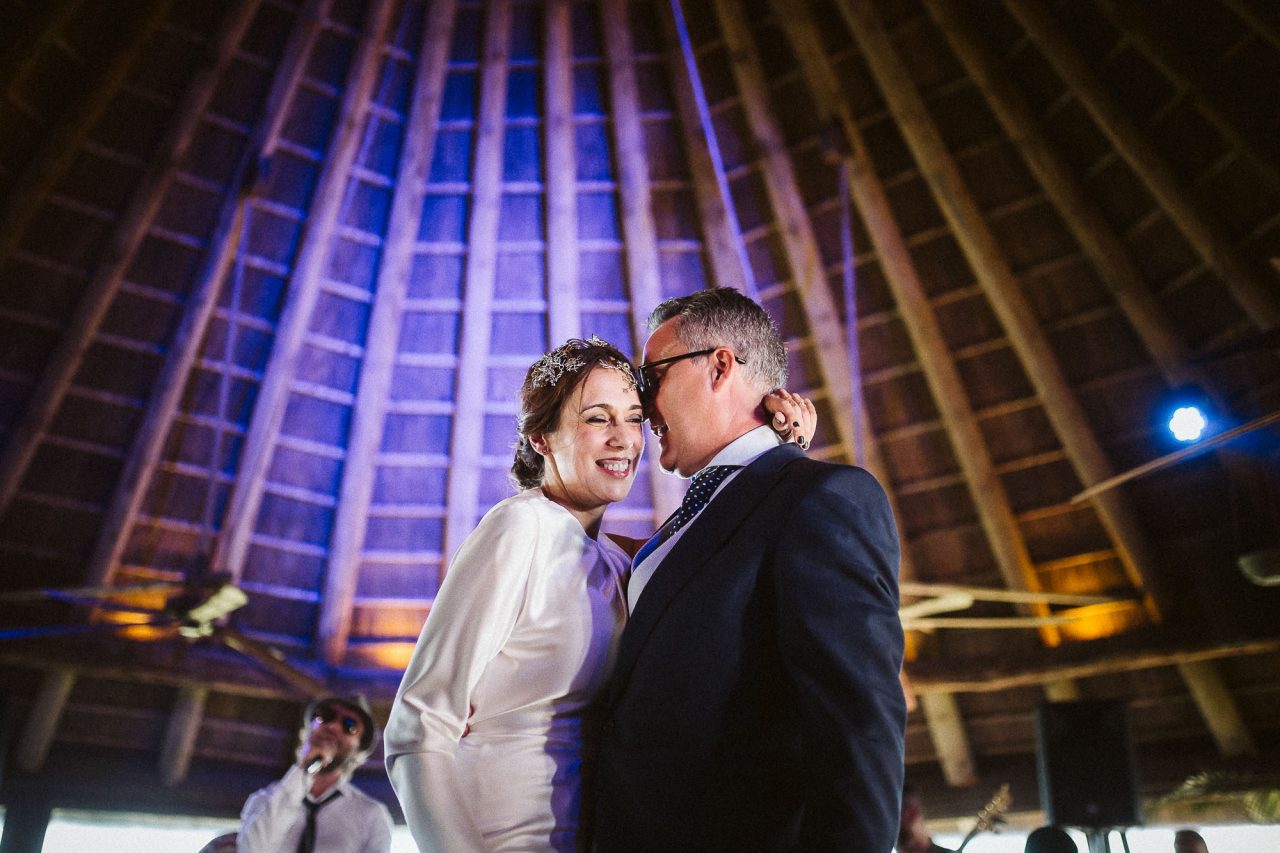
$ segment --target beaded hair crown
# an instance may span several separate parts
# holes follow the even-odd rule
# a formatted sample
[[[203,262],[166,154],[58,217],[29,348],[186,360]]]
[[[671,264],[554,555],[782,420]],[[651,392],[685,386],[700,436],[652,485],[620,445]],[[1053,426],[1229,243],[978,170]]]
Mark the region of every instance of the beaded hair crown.
[[[528,380],[531,386],[535,388],[557,384],[566,373],[578,373],[586,367],[588,362],[575,353],[595,347],[612,347],[609,343],[593,334],[588,340],[570,339],[560,346],[546,353],[530,367]],[[628,377],[631,388],[635,388],[635,379],[632,367],[627,361],[613,357],[606,357],[595,364],[622,372]]]

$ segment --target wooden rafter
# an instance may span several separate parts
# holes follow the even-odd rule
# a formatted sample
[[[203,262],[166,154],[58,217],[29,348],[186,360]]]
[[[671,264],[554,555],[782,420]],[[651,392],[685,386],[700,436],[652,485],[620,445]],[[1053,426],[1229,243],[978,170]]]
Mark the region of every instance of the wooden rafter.
[[[1188,67],[1187,61],[1167,39],[1163,37],[1150,21],[1151,9],[1142,5],[1108,0],[1099,0],[1099,7],[1140,51],[1169,80],[1181,97],[1186,97],[1202,117],[1211,124],[1233,150],[1245,158],[1258,176],[1274,191],[1280,191],[1280,166],[1240,131],[1221,109],[1218,101],[1184,70]]]
[[[512,12],[510,0],[497,0],[486,7],[487,19],[483,42],[479,104],[477,112],[471,212],[468,235],[454,412],[451,433],[445,532],[445,554],[451,558],[474,526],[478,508],[482,453],[487,372],[491,338],[491,312],[495,284],[498,230],[502,191],[502,163]]]
[[[272,128],[279,127],[273,111],[281,91],[278,87],[263,107],[262,120],[237,162],[204,258],[175,331],[140,425],[136,429],[130,451],[103,519],[86,574],[88,584],[101,585],[111,582],[152,474],[162,454],[167,430],[180,402],[187,378],[198,356],[199,347],[216,304],[218,290],[234,260],[249,200],[247,184]]]
[[[384,33],[391,18],[392,0],[379,0],[367,9],[365,24],[351,62],[330,143],[307,220],[307,227],[290,281],[287,304],[281,314],[271,353],[255,403],[241,458],[239,479],[229,502],[214,555],[213,566],[237,579],[241,574],[266,482],[270,458],[282,423],[293,377],[300,357],[314,306],[317,302],[333,231],[360,143],[359,125],[371,101],[381,64],[375,59],[381,51]],[[295,90],[304,67],[301,63],[287,69],[290,78],[281,82],[289,92]]]
[[[431,5],[423,31],[413,98],[405,121],[404,138],[386,236],[383,245],[369,322],[371,329],[381,331],[367,335],[353,410],[353,418],[342,472],[334,529],[327,562],[318,629],[324,659],[331,665],[340,664],[346,652],[376,470],[376,462],[395,365],[399,336],[385,332],[401,328],[411,263],[422,213],[424,192],[433,156],[456,9],[456,0],[436,0]]]
[[[57,38],[80,4],[75,0],[51,0],[45,3],[29,3],[23,14],[7,21],[5,43],[0,52],[0,91],[6,91],[29,72],[47,45]]]
[[[877,14],[869,5],[846,0],[838,4],[905,140],[918,163],[934,198],[1018,356],[1079,478],[1087,484],[1107,479],[1113,471],[1061,369],[1014,274],[961,175],[908,72]],[[1145,592],[1148,612],[1157,616],[1156,601],[1164,596],[1152,551],[1126,498],[1112,491],[1093,502],[1101,522],[1115,544],[1131,583]]]
[[[1132,118],[1109,93],[1103,81],[1088,65],[1083,55],[1072,46],[1048,9],[1041,4],[1024,0],[1005,0],[1005,4],[1060,75],[1068,88],[1092,115],[1098,126],[1146,185],[1161,207],[1175,224],[1206,265],[1215,271],[1225,286],[1256,325],[1264,330],[1280,326],[1280,303],[1274,289],[1257,277],[1216,225],[1206,220],[1187,191],[1180,185],[1171,168],[1159,155]]]
[[[822,42],[806,6],[774,0],[775,18],[782,22],[807,79],[820,105],[842,128],[850,148],[850,186],[926,380],[941,413],[946,430],[1005,585],[1015,590],[1038,591],[1043,590],[1013,509],[981,431],[953,359],[881,183],[876,174],[865,143],[837,77],[823,51]],[[1044,626],[1041,631],[1045,641],[1055,645],[1060,636],[1054,626]],[[1047,605],[1027,609],[1037,615],[1049,615]]]
[[[175,118],[118,221],[111,238],[54,352],[50,355],[17,423],[13,426],[0,458],[0,514],[9,505],[59,408],[116,295],[128,269],[191,146],[204,113],[257,8],[259,0],[241,0],[227,14],[217,40],[208,52],[209,59],[193,76],[176,111]]]
[[[553,346],[582,335],[578,285],[579,269],[577,234],[576,152],[575,148],[573,91],[572,0],[548,0],[544,14],[544,132],[546,156],[545,181],[547,221],[546,284],[549,341]]]
[[[117,42],[108,46],[104,55],[79,76],[89,82],[77,98],[54,124],[7,193],[0,208],[0,262],[8,259],[19,244],[26,228],[71,165],[86,136],[106,110],[115,92],[123,86],[133,66],[148,41],[167,16],[175,0],[151,0],[144,8],[123,16],[126,20]]]
[[[814,233],[787,150],[785,140],[768,103],[767,85],[740,0],[715,0],[714,8],[728,51],[741,103],[759,151],[765,186],[776,220],[776,229],[785,251],[794,286],[799,296],[815,349],[822,355],[816,360],[829,396],[837,441],[850,461],[855,458],[858,444],[854,417],[853,386],[848,349],[838,313],[833,302]]]
[[[627,10],[627,0],[601,0],[601,11],[610,98],[613,138],[618,174],[618,188],[625,261],[630,294],[629,304],[636,351],[640,352],[648,336],[647,315],[661,300],[657,242],[652,210],[649,175]],[[678,479],[664,474],[658,461],[660,451],[657,442],[650,442],[648,468],[653,498],[654,526],[658,524],[679,506],[684,489]]]
[[[180,688],[166,726],[159,762],[162,783],[167,786],[173,786],[182,782],[186,777],[204,715],[204,711],[209,692],[208,687],[201,685],[185,685]]]
[[[657,5],[667,51],[667,63],[686,157],[698,206],[704,241],[716,285],[737,287],[753,299],[758,299],[758,290],[729,190],[729,185],[692,45],[688,41],[681,0],[672,0]]]

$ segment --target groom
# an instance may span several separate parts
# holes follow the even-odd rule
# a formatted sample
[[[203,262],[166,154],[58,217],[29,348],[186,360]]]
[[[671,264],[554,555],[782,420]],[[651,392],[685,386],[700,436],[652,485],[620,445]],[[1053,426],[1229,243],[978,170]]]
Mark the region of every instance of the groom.
[[[795,445],[783,445],[756,412],[761,396],[786,382],[785,348],[761,306],[729,287],[667,300],[652,312],[639,385],[664,470],[693,479],[683,506],[639,552],[627,592],[631,611],[606,701],[595,789],[596,848],[600,851],[835,850],[888,853],[898,830],[906,710],[898,676],[903,650],[897,595],[898,539],[884,492],[864,470],[810,460]]]

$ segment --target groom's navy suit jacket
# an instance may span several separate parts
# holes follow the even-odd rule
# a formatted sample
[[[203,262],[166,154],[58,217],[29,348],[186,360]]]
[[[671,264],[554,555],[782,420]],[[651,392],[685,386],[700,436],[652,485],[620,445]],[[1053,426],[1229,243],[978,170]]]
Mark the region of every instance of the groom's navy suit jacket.
[[[884,492],[872,476],[861,469],[812,461],[790,444],[771,450],[737,474],[691,524],[649,580],[624,631],[602,718],[601,747],[596,768],[594,831],[598,851],[711,851],[795,850],[888,853],[897,835],[906,707],[899,679],[904,640],[898,615],[898,538]]]

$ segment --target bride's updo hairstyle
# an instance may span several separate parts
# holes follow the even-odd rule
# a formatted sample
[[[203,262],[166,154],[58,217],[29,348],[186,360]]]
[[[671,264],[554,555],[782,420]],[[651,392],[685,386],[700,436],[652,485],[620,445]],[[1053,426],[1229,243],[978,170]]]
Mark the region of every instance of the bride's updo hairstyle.
[[[520,490],[541,486],[545,475],[545,460],[532,446],[530,437],[535,434],[553,432],[558,428],[564,403],[596,366],[622,371],[634,383],[632,368],[625,356],[614,346],[593,335],[589,340],[571,339],[538,359],[529,369],[520,390],[515,454],[510,476]]]

